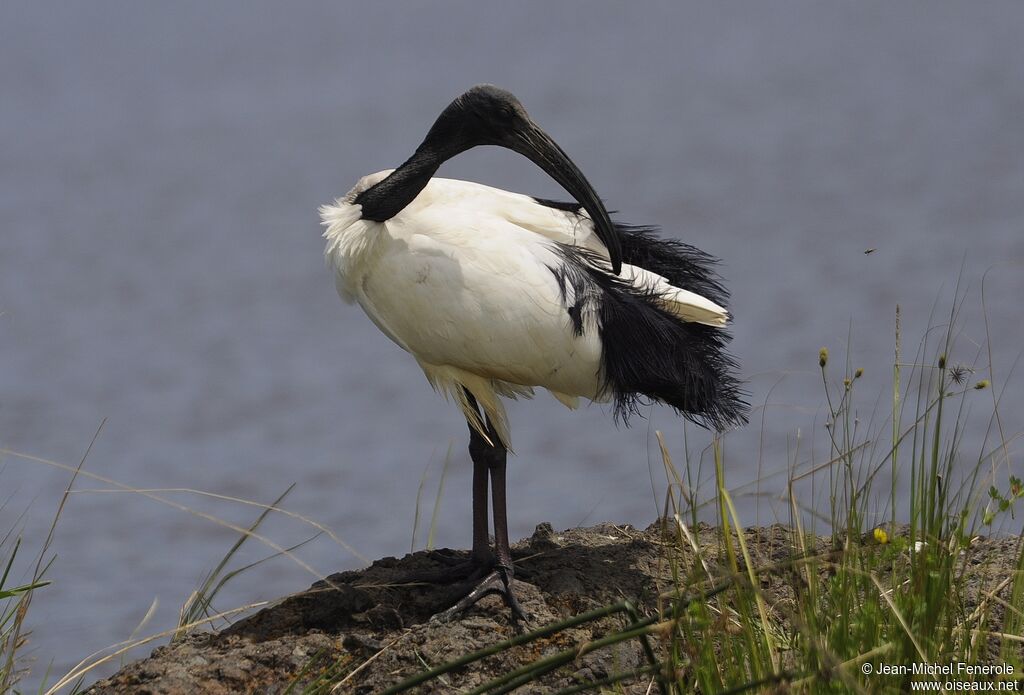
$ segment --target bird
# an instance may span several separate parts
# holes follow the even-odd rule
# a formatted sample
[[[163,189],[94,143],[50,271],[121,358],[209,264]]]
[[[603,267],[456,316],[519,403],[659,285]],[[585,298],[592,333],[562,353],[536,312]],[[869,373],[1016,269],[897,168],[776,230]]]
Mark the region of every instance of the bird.
[[[717,259],[686,243],[659,235],[657,228],[614,223],[601,198],[563,149],[530,117],[518,98],[506,90],[487,84],[474,86],[444,108],[414,153],[397,168],[363,176],[347,194],[320,208],[326,258],[342,300],[359,305],[379,330],[416,360],[431,386],[457,405],[468,423],[472,463],[472,547],[469,558],[434,576],[440,582],[460,577],[473,586],[458,603],[434,617],[450,620],[490,593],[500,594],[516,620],[527,620],[512,589],[514,569],[508,538],[506,488],[507,453],[511,450],[510,426],[501,398],[529,398],[541,387],[570,409],[583,400],[614,404],[615,418],[626,422],[651,400],[669,405],[686,419],[719,431],[746,423],[748,408],[736,360],[726,351],[729,295],[716,269]],[[525,156],[562,187],[574,200],[562,202],[505,191],[478,183],[434,177],[442,163],[476,146],[499,146]],[[488,486],[494,526],[493,550],[488,515]]]

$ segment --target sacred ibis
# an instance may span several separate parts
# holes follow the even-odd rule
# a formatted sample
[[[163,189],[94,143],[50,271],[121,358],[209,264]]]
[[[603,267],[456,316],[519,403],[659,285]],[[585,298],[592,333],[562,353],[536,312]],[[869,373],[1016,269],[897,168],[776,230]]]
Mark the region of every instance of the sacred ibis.
[[[342,299],[358,303],[378,328],[417,361],[431,385],[457,403],[469,424],[473,479],[473,540],[470,561],[438,574],[438,578],[466,577],[480,583],[444,617],[451,617],[488,593],[501,592],[516,618],[523,616],[509,585],[514,571],[507,533],[505,486],[506,455],[510,445],[509,425],[500,397],[530,397],[539,386],[572,409],[580,398],[601,402],[614,401],[616,416],[628,417],[645,398],[668,404],[688,419],[719,430],[747,420],[734,360],[725,351],[728,295],[713,267],[715,259],[687,244],[658,237],[652,229],[612,223],[600,198],[570,158],[529,116],[514,94],[485,84],[463,93],[444,109],[412,156],[396,169],[364,176],[347,195],[320,209],[326,242],[325,255]],[[473,183],[433,177],[442,162],[478,145],[497,145],[523,154],[561,185],[576,201],[562,204]],[[490,550],[487,505],[488,480],[493,500],[494,552]]]

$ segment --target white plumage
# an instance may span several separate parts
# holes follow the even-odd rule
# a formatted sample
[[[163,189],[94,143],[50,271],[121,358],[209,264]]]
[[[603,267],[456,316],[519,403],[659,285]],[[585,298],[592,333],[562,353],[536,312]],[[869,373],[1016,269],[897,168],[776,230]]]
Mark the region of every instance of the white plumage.
[[[466,181],[432,178],[411,202],[391,218],[380,222],[364,219],[356,197],[393,173],[389,170],[363,177],[346,196],[320,209],[326,242],[325,257],[335,272],[337,289],[344,300],[358,303],[383,333],[416,358],[432,386],[456,401],[471,424],[486,438],[484,425],[462,389],[468,389],[490,419],[506,447],[510,445],[507,419],[499,397],[532,396],[534,386],[545,388],[569,408],[576,407],[580,397],[603,402],[611,396],[602,377],[601,344],[592,302],[585,303],[584,330],[576,333],[565,309],[580,298],[565,297],[553,271],[563,262],[557,243],[584,249],[607,261],[608,254],[588,215],[544,205],[529,197]],[[724,308],[695,293],[673,286],[659,274],[624,263],[619,279],[657,296],[662,307],[682,320],[714,326],[724,326],[729,316]]]
[[[511,588],[514,566],[507,525],[506,479],[509,427],[500,397],[532,396],[534,387],[545,388],[571,409],[583,398],[599,401],[614,399],[616,414],[626,419],[647,398],[668,404],[683,416],[718,429],[745,421],[746,408],[731,358],[725,351],[728,294],[713,270],[714,260],[694,247],[655,235],[649,228],[615,225],[593,187],[564,151],[532,120],[514,94],[489,85],[478,85],[457,98],[442,111],[415,152],[396,169],[364,177],[346,196],[321,209],[327,257],[342,298],[358,303],[380,330],[415,358],[434,387],[457,402],[470,425],[469,453],[473,461],[472,508],[473,544],[468,560],[455,566],[421,575],[418,582],[480,581],[456,605],[438,615],[443,619],[454,617],[491,592],[502,594],[516,621],[526,618]],[[499,145],[526,156],[563,187],[575,203],[554,203],[467,182],[433,178],[444,161],[479,145]],[[489,540],[488,489],[494,525],[493,552]]]

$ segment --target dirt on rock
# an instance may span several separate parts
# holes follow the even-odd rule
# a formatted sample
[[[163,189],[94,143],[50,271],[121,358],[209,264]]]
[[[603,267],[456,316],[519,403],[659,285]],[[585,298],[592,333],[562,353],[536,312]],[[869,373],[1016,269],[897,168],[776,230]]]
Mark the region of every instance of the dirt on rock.
[[[515,636],[518,630],[500,596],[488,596],[452,622],[431,621],[431,617],[456,603],[468,590],[468,584],[409,582],[409,576],[446,567],[440,552],[417,552],[401,559],[384,558],[361,570],[338,573],[217,633],[196,633],[162,648],[87,689],[90,695],[125,693],[178,695],[193,694],[332,692],[362,694],[377,693],[425,670]],[[533,629],[629,598],[641,612],[657,612],[659,594],[674,589],[673,569],[685,578],[693,570],[705,576],[716,571],[720,533],[701,524],[692,530],[707,566],[694,567],[694,553],[680,552],[675,538],[666,536],[661,522],[644,529],[606,524],[555,533],[548,524],[540,524],[532,537],[513,546],[517,575],[513,587]],[[417,693],[463,693],[545,656],[595,640],[628,624],[622,613],[579,625],[501,652],[412,689]],[[549,692],[647,664],[639,641],[635,640],[588,652],[515,693]],[[792,556],[792,530],[782,526],[746,529],[745,540],[756,567],[781,562]],[[975,543],[979,558],[976,582],[1013,571],[1016,558],[1012,545],[1016,538]],[[761,589],[780,607],[795,600],[786,573],[768,573],[761,576]],[[648,693],[649,678],[618,686],[628,693]],[[818,538],[814,551],[826,552],[828,539]],[[447,551],[449,556],[468,557],[467,553]]]

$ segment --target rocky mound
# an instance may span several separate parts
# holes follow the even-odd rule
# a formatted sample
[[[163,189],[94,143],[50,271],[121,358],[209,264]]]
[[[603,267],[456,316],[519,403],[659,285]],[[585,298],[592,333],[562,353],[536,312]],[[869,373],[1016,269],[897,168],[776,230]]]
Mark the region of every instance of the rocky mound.
[[[409,573],[443,567],[435,553],[419,552],[400,559],[383,558],[364,570],[339,573],[218,633],[199,633],[154,651],[150,657],[129,665],[112,677],[94,684],[87,692],[93,695],[120,693],[162,694],[301,693],[322,685],[316,692],[376,693],[422,671],[518,634],[500,597],[486,597],[460,619],[445,624],[429,619],[454,603],[466,592],[466,586],[407,583]],[[675,544],[664,539],[659,523],[644,530],[608,524],[556,533],[543,523],[531,538],[515,545],[517,595],[534,629],[627,598],[642,610],[655,611],[658,594],[672,589],[672,565],[685,574],[694,560],[689,552],[673,557]],[[601,637],[626,625],[625,615],[617,614],[564,630],[499,653],[419,686],[416,693],[463,693],[537,659]],[[591,681],[647,664],[639,641],[633,640],[586,653],[542,679],[543,692]],[[757,565],[782,561],[790,555],[791,531],[781,526],[746,530],[747,545]],[[1004,541],[987,541],[978,575],[1013,571],[1015,538]],[[762,578],[762,588],[777,604],[792,601],[792,590],[781,573]],[[718,535],[714,530],[703,525],[695,529],[696,541],[709,559],[718,557]],[[625,692],[648,693],[649,677],[624,686]],[[818,550],[825,551],[825,539],[818,539]],[[516,692],[533,692],[536,683]]]

